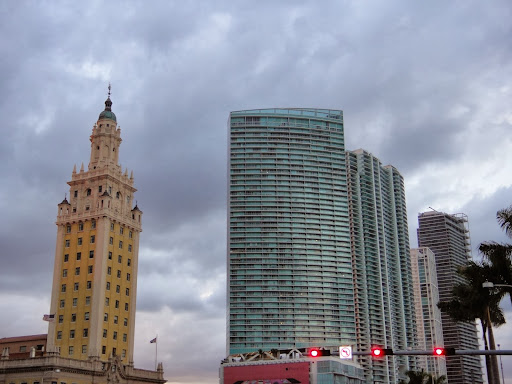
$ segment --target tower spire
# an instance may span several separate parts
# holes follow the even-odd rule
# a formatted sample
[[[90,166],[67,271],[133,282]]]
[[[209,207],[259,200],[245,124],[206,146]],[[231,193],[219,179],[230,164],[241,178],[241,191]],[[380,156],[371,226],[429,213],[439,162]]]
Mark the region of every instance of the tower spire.
[[[111,111],[112,102],[110,98],[111,92],[111,85],[109,81],[108,90],[108,96],[106,101],[105,102],[105,111]]]

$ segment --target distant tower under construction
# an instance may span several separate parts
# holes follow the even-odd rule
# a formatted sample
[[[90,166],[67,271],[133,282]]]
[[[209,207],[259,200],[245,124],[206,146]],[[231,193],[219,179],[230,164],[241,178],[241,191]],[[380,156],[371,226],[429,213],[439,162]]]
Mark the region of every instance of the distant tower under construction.
[[[456,284],[464,282],[464,278],[457,273],[457,268],[466,265],[471,258],[471,249],[467,215],[461,214],[453,215],[435,211],[419,213],[419,227],[417,231],[419,247],[429,247],[435,255],[439,295],[440,301],[449,301],[452,297],[452,289]],[[476,325],[471,323],[454,322],[446,313],[442,313],[442,321],[443,335],[445,346],[465,350],[474,350],[479,349]],[[479,356],[449,356],[446,360],[448,382],[452,384],[475,383],[482,383],[482,372]]]

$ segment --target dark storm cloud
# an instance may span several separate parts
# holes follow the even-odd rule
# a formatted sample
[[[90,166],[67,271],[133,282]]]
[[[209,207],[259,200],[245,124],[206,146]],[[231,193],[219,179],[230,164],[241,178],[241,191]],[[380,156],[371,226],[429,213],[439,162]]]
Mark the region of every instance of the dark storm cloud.
[[[363,148],[398,168],[406,180],[411,243],[419,212],[430,206],[449,212],[462,210],[469,215],[473,243],[499,238],[501,232],[494,221],[495,210],[510,204],[510,148],[512,76],[510,6],[509,1],[481,2],[344,2],[273,1],[245,2],[93,1],[86,3],[3,2],[0,6],[0,131],[0,206],[3,216],[0,226],[0,291],[4,307],[29,314],[38,321],[43,310],[13,294],[29,294],[37,285],[37,301],[44,295],[49,303],[55,236],[56,205],[63,199],[74,164],[88,166],[91,128],[104,106],[108,81],[112,82],[113,109],[123,132],[119,163],[135,173],[136,199],[144,212],[139,265],[136,364],[150,369],[154,363],[148,341],[158,329],[164,342],[160,346],[167,378],[175,382],[216,382],[218,362],[225,356],[225,296],[227,149],[227,120],[230,110],[270,107],[314,107],[344,109],[347,149]],[[203,352],[203,359],[191,361],[177,350],[184,345]],[[25,321],[22,328],[0,327],[15,332],[45,332]],[[473,177],[476,171],[486,175],[484,181]]]

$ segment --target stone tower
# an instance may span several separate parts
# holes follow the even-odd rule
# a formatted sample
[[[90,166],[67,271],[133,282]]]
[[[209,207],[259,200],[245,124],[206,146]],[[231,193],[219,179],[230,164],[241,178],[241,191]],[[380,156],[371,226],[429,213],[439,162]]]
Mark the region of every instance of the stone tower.
[[[105,361],[111,356],[118,356],[124,364],[133,364],[133,355],[135,320],[139,235],[142,230],[141,223],[142,213],[134,202],[134,185],[133,172],[129,175],[127,170],[123,171],[118,162],[121,130],[117,125],[116,115],[111,111],[110,86],[105,106],[92,130],[90,159],[87,172],[82,165],[78,173],[75,165],[69,185],[69,202],[66,197],[58,206],[56,248],[50,313],[55,317],[49,324],[47,345],[49,352],[60,352],[60,356],[81,359],[98,358]]]

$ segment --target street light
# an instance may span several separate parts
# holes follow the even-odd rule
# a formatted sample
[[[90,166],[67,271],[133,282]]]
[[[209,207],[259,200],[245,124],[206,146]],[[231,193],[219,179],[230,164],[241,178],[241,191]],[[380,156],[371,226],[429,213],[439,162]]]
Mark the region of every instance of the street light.
[[[502,284],[494,284],[493,282],[485,281],[482,285],[483,288],[487,288],[491,289],[495,287],[505,287],[512,288],[512,285]]]
[[[49,374],[58,373],[60,372],[60,369],[55,369],[55,370],[43,372],[42,378],[41,380],[41,384],[44,384],[44,379],[45,375],[49,373]]]

